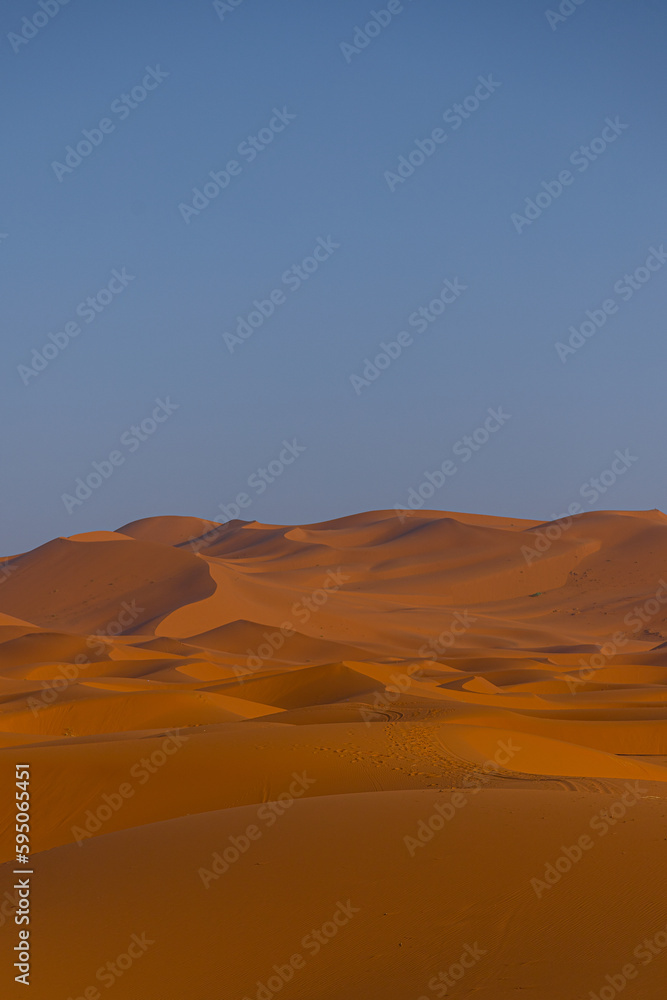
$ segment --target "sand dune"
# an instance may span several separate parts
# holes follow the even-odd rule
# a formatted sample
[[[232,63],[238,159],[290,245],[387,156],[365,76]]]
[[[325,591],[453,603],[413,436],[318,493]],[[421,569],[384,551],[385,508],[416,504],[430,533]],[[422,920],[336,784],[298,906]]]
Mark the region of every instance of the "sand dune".
[[[435,996],[509,998],[529,989],[540,1000],[613,995],[662,998],[667,967],[664,898],[667,866],[667,517],[660,512],[596,512],[549,523],[451,513],[378,511],[298,527],[163,516],[53,542],[5,561],[12,567],[0,587],[0,769],[4,789],[13,788],[15,763],[30,762],[33,818],[32,996],[40,1000],[104,996],[169,1000],[290,1000],[419,1000]],[[14,820],[9,815],[0,829],[0,925],[13,940]]]

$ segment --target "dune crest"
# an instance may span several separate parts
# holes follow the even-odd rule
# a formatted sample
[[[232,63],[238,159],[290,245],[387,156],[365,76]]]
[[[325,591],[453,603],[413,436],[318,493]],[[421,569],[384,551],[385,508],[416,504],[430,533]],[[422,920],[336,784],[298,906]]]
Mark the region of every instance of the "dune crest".
[[[236,521],[221,525],[195,517],[159,517],[52,541],[8,560],[0,592],[0,769],[9,788],[17,761],[30,760],[35,818],[31,837],[40,890],[34,917],[34,978],[38,1000],[83,995],[101,965],[144,932],[153,943],[116,989],[121,998],[255,1000],[295,953],[305,960],[279,988],[296,1000],[427,998],[468,946],[477,956],[454,995],[510,998],[527,989],[542,1000],[595,996],[627,961],[637,965],[636,995],[651,1000],[663,997],[665,956],[644,963],[632,950],[665,926],[667,758],[667,517],[660,512],[594,512],[549,522],[443,512],[386,510],[295,527]],[[303,940],[338,914],[348,914],[329,944],[311,957]],[[3,892],[12,888],[13,829],[0,830]]]

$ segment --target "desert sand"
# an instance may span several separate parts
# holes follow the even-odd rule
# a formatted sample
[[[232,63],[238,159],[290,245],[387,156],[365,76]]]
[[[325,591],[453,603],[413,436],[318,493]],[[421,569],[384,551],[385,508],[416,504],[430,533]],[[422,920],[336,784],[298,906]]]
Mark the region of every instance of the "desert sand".
[[[110,530],[59,539],[2,561],[0,591],[0,769],[7,802],[13,795],[15,764],[30,763],[32,824],[31,1000],[116,997],[120,1000],[420,1000],[440,996],[487,999],[664,998],[667,963],[667,517],[659,512],[591,512],[551,523],[452,513],[377,511],[299,527],[233,521],[223,525],[187,517],[153,517]],[[10,953],[15,941],[14,815],[9,810],[1,830],[0,924],[4,958],[3,997],[27,994],[12,978]]]

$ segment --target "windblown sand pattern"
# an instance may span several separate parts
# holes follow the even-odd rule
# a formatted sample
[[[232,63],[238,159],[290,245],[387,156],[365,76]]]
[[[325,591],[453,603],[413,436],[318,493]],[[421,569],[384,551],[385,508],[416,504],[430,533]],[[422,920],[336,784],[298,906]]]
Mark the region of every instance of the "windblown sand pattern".
[[[57,539],[0,565],[0,738],[4,787],[12,788],[16,762],[30,762],[33,810],[33,1000],[114,995],[121,1000],[366,1000],[411,1000],[438,996],[553,1000],[624,995],[651,1000],[665,996],[667,933],[667,517],[660,512],[590,513],[552,524],[462,514],[380,511],[299,527],[167,517],[150,518],[110,531]],[[2,924],[12,927],[14,820],[2,831]]]

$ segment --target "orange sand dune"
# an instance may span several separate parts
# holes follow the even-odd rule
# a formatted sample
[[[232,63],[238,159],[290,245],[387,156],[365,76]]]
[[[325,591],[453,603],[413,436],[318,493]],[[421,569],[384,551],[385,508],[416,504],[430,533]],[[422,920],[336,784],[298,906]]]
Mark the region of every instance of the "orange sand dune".
[[[343,1000],[417,1000],[446,996],[509,1000],[525,990],[541,1000],[623,996],[663,1000],[667,953],[667,517],[659,512],[594,512],[552,523],[441,512],[374,511],[301,527],[165,516],[53,541],[10,559],[0,593],[0,776],[11,802],[15,765],[29,763],[31,775],[31,995],[38,1000],[99,1000],[112,986],[119,1000]],[[15,941],[15,819],[10,808],[0,829],[0,923],[9,954]]]

